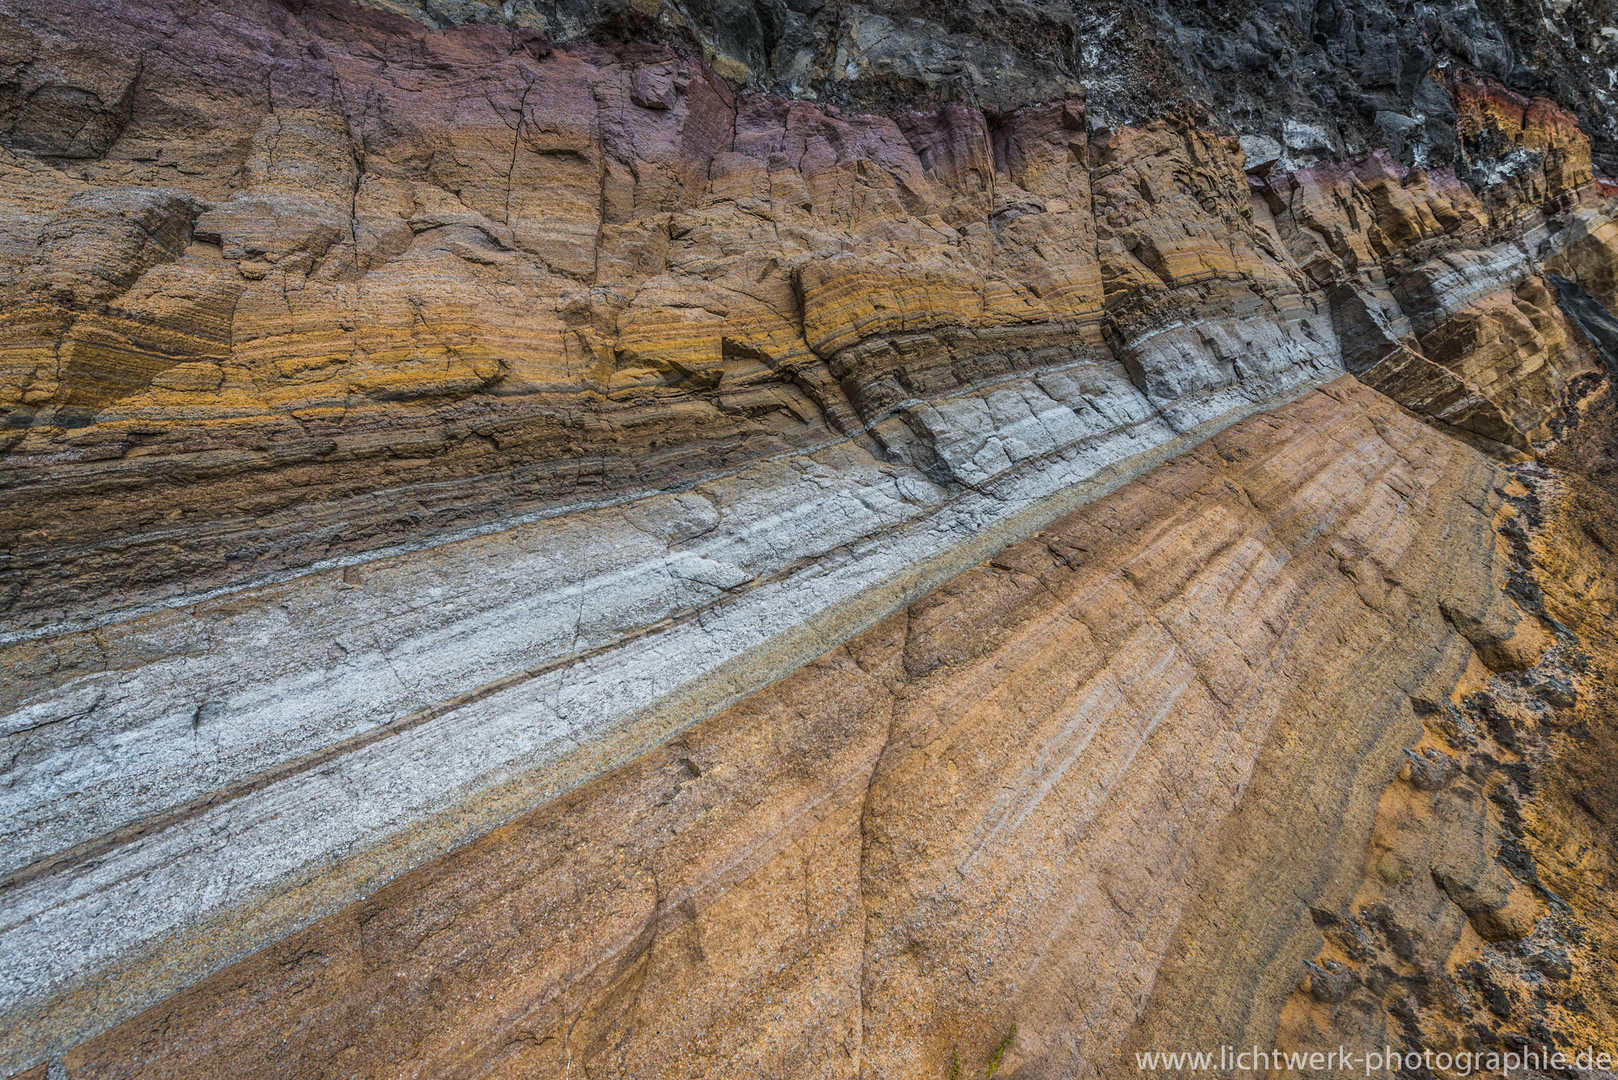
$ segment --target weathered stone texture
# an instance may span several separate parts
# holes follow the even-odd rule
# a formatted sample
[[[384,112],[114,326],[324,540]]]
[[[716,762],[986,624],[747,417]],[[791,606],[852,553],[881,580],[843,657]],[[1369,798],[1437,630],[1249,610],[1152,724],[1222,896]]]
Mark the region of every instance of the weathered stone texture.
[[[1026,3],[961,60],[962,13],[869,6],[709,6],[416,3],[0,2],[0,695],[8,752],[0,777],[0,1072],[51,1061],[51,1075],[530,1075],[577,1065],[607,1075],[949,1075],[950,1066],[1064,1076],[1110,1071],[1128,1049],[1175,1038],[1318,1041],[1350,1030],[1318,1007],[1358,1001],[1359,1037],[1451,1029],[1473,998],[1406,1020],[1402,994],[1453,953],[1499,975],[1549,900],[1497,838],[1496,793],[1563,752],[1555,739],[1513,741],[1490,700],[1588,681],[1571,663],[1575,622],[1535,599],[1536,457],[1575,438],[1589,470],[1602,376],[1618,369],[1618,239],[1601,98],[1560,92],[1486,10],[1434,4],[1417,19],[1320,9],[1260,34],[1250,13],[1103,5],[1069,18]],[[1321,76],[1313,106],[1259,72],[1267,55]],[[1390,981],[1346,969],[1383,963],[1418,917],[1434,926]],[[1386,856],[1425,875],[1377,884]],[[1596,558],[1563,526],[1569,565]],[[1588,38],[1580,4],[1552,14]]]
[[[1259,1017],[1297,967],[1310,902],[1344,853],[1361,851],[1375,797],[1418,727],[1409,696],[1453,682],[1473,647],[1444,621],[1432,596],[1471,606],[1503,575],[1491,527],[1493,464],[1346,380],[1233,430],[1020,545],[794,675],[649,754],[96,1040],[67,1058],[69,1076],[193,1076],[229,1060],[240,1075],[521,1076],[572,1066],[594,1075],[933,1075],[980,1064],[1016,1023],[1004,1067],[1080,1076],[1104,1060],[1136,1017],[1188,907],[1218,877],[1241,876],[1256,911],[1226,929],[1279,971],[1249,1007]],[[1241,867],[1275,866],[1268,875],[1235,870],[1222,835],[1242,837]],[[1291,822],[1280,834],[1251,827],[1255,817]]]

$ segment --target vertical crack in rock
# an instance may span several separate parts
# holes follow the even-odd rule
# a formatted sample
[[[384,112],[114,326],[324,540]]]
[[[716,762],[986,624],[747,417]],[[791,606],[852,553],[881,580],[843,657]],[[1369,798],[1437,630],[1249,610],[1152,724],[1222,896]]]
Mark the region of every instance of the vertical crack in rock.
[[[860,962],[852,974],[857,990],[857,1040],[852,1052],[854,1075],[864,1075],[866,1065],[863,1049],[866,1033],[873,1021],[867,1005],[868,981],[872,976],[870,957],[872,942],[871,914],[865,884],[870,847],[877,842],[871,824],[871,802],[872,792],[881,776],[883,762],[893,739],[893,715],[898,706],[890,691],[887,725],[873,761],[857,811],[859,849],[856,875],[854,880],[861,916],[859,927]],[[894,619],[903,623],[897,628],[900,656],[904,654],[908,644],[910,632],[910,619],[908,610]]]

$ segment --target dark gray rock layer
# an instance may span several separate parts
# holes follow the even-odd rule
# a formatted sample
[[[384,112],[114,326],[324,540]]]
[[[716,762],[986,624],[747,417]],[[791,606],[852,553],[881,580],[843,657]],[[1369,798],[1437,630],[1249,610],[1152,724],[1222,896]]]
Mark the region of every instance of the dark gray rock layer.
[[[1611,106],[1618,75],[1618,6],[1610,0],[1167,0],[864,0],[598,0],[367,0],[433,23],[504,22],[537,28],[561,43],[587,38],[657,38],[686,43],[736,83],[880,113],[938,99],[972,101],[993,112],[1086,93],[1093,112],[1132,122],[1174,111],[1236,131],[1301,165],[1387,146],[1409,165],[1465,164],[1449,94],[1433,73],[1449,66],[1477,70],[1526,95],[1547,97],[1572,110],[1592,137],[1597,171],[1618,172],[1618,123]]]

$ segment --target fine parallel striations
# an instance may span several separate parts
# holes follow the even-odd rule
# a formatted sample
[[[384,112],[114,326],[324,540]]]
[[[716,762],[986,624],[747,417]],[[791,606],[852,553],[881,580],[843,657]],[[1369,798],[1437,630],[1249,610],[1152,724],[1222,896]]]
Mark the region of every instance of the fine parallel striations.
[[[13,747],[6,797],[7,950],[20,961],[5,1007],[42,1040],[104,1024],[592,776],[790,671],[987,556],[1245,415],[1339,371],[1330,327],[1252,218],[1236,145],[1173,123],[1092,144],[1082,102],[1043,106],[1000,121],[954,105],[891,119],[735,92],[706,69],[661,48],[555,50],[531,33],[484,29],[437,31],[335,4],[290,14],[267,5],[212,19],[132,19],[81,45],[70,10],[16,14],[36,78],[74,86],[84,47],[108,51],[97,77],[139,79],[114,142],[85,151],[19,144],[7,362],[8,725]],[[174,140],[177,113],[207,124],[205,138]]]
[[[1444,692],[1474,649],[1430,599],[1440,595],[1481,644],[1512,639],[1519,614],[1489,583],[1506,572],[1489,525],[1500,499],[1471,503],[1496,467],[1347,379],[1230,429],[1191,454],[1018,545],[808,667],[657,749],[101,1037],[65,1059],[74,1077],[194,1076],[225,1060],[241,1076],[388,1068],[413,1076],[525,1076],[571,1067],[616,1075],[925,1075],[981,1065],[1015,1023],[1006,1063],[1087,1076],[1134,1024],[1187,910],[1228,865],[1218,837],[1255,812],[1294,819],[1287,858],[1322,875],[1336,854],[1359,850],[1375,795],[1355,778],[1386,776],[1419,726],[1409,697]],[[1289,899],[1273,950],[1298,952],[1309,894]]]
[[[1304,906],[1287,879],[1299,870],[1291,851],[1265,845],[1257,820],[1240,823],[1226,833],[1230,854],[1220,881],[1198,900],[1127,1043],[1135,1048],[1194,1047],[1211,1037],[1309,1054],[1347,1046],[1470,1054],[1611,1052],[1618,996],[1613,991],[1612,852],[1614,712],[1610,613],[1618,574],[1610,535],[1617,518],[1610,464],[1614,415],[1609,386],[1578,402],[1579,426],[1548,455],[1551,466],[1523,462],[1501,478],[1496,523],[1509,591],[1527,613],[1509,642],[1480,641],[1462,677],[1440,694],[1430,685],[1410,694],[1415,718],[1402,756],[1353,796],[1318,790],[1315,797],[1339,801],[1362,841],[1305,873],[1318,886]],[[1278,750],[1289,763],[1269,768],[1272,792],[1298,789],[1286,772],[1301,758]],[[1239,948],[1256,959],[1251,965],[1229,965],[1227,950]],[[1448,608],[1445,616],[1469,632],[1474,623]],[[1210,999],[1232,1002],[1220,1015],[1207,1009]]]
[[[1198,135],[1161,133],[1146,154],[1202,172],[1196,188],[1225,206],[1164,199],[1200,231],[1165,243],[1162,277],[1124,252],[1098,254],[1092,223],[1104,212],[1113,231],[1159,212],[1147,186],[1093,194],[1082,104],[1036,108],[992,130],[984,114],[951,106],[894,120],[733,93],[706,70],[663,51],[563,55],[522,31],[433,31],[344,8],[314,8],[293,21],[264,7],[262,32],[285,36],[286,59],[252,53],[205,75],[189,65],[192,54],[232,55],[233,25],[119,26],[112,55],[155,89],[136,99],[108,155],[53,168],[20,157],[15,251],[0,391],[9,410],[6,529],[23,539],[3,573],[12,616],[31,627],[248,582],[269,573],[530,513],[553,513],[695,484],[783,454],[849,443],[942,481],[978,482],[1018,463],[1115,430],[1153,440],[1325,371],[1337,354],[1323,326],[1249,372],[1181,329],[1142,352],[1132,339],[1163,329],[1149,312],[1247,274],[1270,283],[1250,304],[1297,321],[1303,303],[1262,248],[1221,231],[1247,211],[1233,148]],[[1103,259],[1128,320],[1102,349]],[[1194,378],[1152,382],[1153,349],[1196,357]],[[207,122],[209,137],[176,143],[169,135],[177,111]],[[32,68],[72,79],[71,59],[43,44]]]
[[[1382,104],[1425,103],[1435,133],[1360,145],[1386,118],[1315,143],[1277,114],[1282,140],[1188,106],[1148,110],[1005,45],[1006,100],[913,92],[870,35],[934,16],[855,8],[833,32],[869,43],[861,63],[796,84],[757,56],[743,64],[660,7],[449,4],[0,2],[0,711],[9,750],[0,783],[0,1072],[62,1064],[73,1075],[341,1074],[526,1075],[587,1058],[597,1072],[897,1075],[995,1059],[1080,1076],[1167,1032],[1306,1042],[1332,1029],[1296,994],[1299,964],[1330,959],[1308,914],[1374,906],[1363,852],[1414,804],[1378,806],[1406,747],[1451,736],[1424,719],[1454,687],[1540,664],[1556,620],[1521,591],[1531,563],[1502,541],[1506,474],[1577,431],[1618,358],[1618,225],[1583,96],[1530,97],[1532,80],[1488,50],[1409,51]],[[1453,888],[1403,897],[1448,928],[1507,906],[1482,847],[1451,832],[1423,842]],[[1218,977],[1229,922],[1249,963]],[[1263,817],[1311,823],[1302,839],[1263,828]],[[1475,798],[1454,819],[1485,835]]]

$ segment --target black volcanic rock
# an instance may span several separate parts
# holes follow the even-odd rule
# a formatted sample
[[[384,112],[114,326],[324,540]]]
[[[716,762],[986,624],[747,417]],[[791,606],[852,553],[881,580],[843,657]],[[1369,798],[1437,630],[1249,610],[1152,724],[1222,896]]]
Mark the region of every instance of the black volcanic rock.
[[[1386,146],[1407,164],[1442,166],[1457,159],[1454,109],[1434,70],[1455,66],[1485,73],[1524,95],[1549,97],[1575,113],[1592,138],[1598,171],[1618,171],[1618,124],[1605,98],[1618,62],[1617,13],[1612,0],[1441,0],[1429,4],[1388,0],[1103,0],[1093,3],[1053,0],[878,0],[848,4],[809,0],[699,0],[682,4],[652,0],[522,0],[498,6],[471,0],[369,0],[436,25],[466,22],[506,22],[537,27],[558,41],[655,36],[686,43],[736,83],[873,111],[953,99],[1000,111],[1085,93],[1093,110],[1129,123],[1180,110],[1285,147],[1298,165]]]

